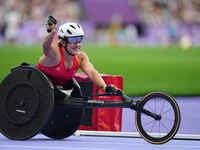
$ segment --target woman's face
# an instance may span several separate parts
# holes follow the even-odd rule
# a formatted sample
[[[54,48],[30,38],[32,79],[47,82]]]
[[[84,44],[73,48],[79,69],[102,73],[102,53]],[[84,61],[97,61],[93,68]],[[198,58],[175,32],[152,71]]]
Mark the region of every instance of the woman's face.
[[[82,46],[81,42],[78,42],[74,43],[69,43],[65,44],[67,45],[67,50],[71,52],[69,53],[73,53],[71,54],[76,55],[80,53],[81,46]]]
[[[75,41],[73,39],[73,42],[67,41],[69,42],[67,42],[63,40],[61,42],[62,45],[65,49],[66,50],[73,55],[78,55],[80,52],[81,46],[82,48],[82,44],[81,41],[83,40],[79,40]]]

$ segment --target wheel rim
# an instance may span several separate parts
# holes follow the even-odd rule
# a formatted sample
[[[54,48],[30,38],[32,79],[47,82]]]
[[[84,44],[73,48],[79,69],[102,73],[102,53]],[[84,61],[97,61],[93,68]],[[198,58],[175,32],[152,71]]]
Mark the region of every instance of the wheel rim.
[[[166,142],[170,140],[176,133],[179,127],[180,123],[180,113],[178,107],[178,106],[173,98],[163,93],[150,93],[149,95],[145,96],[143,100],[141,101],[140,106],[148,110],[157,114],[161,115],[161,120],[156,120],[151,117],[148,116],[139,112],[136,112],[136,126],[141,136],[146,140],[151,143],[156,144],[161,144]]]

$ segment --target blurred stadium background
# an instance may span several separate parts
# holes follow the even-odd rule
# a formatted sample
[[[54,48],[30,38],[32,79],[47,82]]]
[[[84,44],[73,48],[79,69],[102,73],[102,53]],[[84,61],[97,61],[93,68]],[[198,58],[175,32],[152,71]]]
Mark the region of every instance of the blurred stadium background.
[[[176,96],[195,96],[200,94],[200,67],[200,52],[199,48],[200,42],[200,1],[198,0],[99,0],[61,0],[57,1],[51,0],[0,0],[0,82],[9,72],[11,67],[21,64],[21,62],[27,62],[35,65],[42,53],[42,49],[41,44],[46,34],[45,26],[44,26],[47,16],[52,15],[58,20],[59,25],[67,21],[75,21],[80,23],[86,32],[86,36],[84,40],[83,49],[89,56],[91,61],[100,73],[123,76],[124,80],[124,89],[127,94],[140,96],[152,91],[164,91]]]

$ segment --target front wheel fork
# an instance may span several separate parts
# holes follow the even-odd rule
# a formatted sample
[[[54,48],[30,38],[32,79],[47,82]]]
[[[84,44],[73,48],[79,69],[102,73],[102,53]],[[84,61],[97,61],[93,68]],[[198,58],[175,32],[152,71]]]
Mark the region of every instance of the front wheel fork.
[[[161,120],[162,116],[161,118],[161,115],[151,112],[148,110],[143,108],[143,107],[140,103],[142,102],[140,101],[133,101],[130,106],[130,108],[135,110],[136,111],[140,113],[142,113],[155,119],[156,120]]]

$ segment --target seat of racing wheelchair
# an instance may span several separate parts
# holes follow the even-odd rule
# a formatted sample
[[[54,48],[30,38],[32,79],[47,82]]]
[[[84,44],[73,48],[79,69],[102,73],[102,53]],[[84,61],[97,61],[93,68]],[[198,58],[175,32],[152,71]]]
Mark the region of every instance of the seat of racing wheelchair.
[[[40,132],[46,136],[55,139],[62,139],[72,135],[78,128],[83,114],[83,108],[77,108],[66,105],[60,105],[57,101],[65,100],[65,97],[70,95],[78,97],[82,95],[80,88],[77,82],[73,79],[72,81],[61,87],[52,83],[45,74],[34,66],[24,63],[21,65],[11,69],[11,71],[5,79],[4,79],[0,85],[0,132],[5,136],[13,140],[25,140],[31,138]],[[72,91],[68,94],[63,92],[62,89]]]

